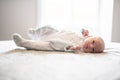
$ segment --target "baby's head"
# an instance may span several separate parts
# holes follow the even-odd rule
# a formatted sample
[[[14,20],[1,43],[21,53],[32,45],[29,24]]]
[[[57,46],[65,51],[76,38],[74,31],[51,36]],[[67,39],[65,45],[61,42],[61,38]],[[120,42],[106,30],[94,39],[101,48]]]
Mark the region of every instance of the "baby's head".
[[[103,52],[103,51],[105,47],[105,45],[103,39],[100,37],[89,37],[85,39],[83,43],[83,51],[89,53],[89,52],[92,53],[99,53]]]

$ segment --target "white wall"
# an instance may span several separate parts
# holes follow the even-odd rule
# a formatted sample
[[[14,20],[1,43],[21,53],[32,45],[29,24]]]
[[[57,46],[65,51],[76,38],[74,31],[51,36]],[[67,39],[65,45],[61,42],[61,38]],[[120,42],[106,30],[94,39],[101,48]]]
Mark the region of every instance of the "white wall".
[[[113,18],[113,22],[112,35],[112,41],[115,42],[120,42],[120,0],[114,0],[114,9]]]
[[[0,0],[0,40],[10,40],[11,38],[12,33],[17,32],[24,36],[26,39],[27,37],[26,32],[28,29],[28,28],[37,26],[36,25],[36,1],[38,0]]]

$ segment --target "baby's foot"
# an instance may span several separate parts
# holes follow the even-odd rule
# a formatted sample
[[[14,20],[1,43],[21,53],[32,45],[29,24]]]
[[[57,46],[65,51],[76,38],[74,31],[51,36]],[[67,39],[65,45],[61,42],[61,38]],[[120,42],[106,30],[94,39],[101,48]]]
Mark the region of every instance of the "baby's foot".
[[[23,42],[24,39],[18,34],[16,33],[13,34],[13,39],[17,46],[22,46]]]
[[[28,31],[28,35],[31,39],[36,40],[36,30],[32,28],[31,27]]]
[[[30,34],[34,35],[36,30],[32,28],[31,28],[28,30],[29,34]]]

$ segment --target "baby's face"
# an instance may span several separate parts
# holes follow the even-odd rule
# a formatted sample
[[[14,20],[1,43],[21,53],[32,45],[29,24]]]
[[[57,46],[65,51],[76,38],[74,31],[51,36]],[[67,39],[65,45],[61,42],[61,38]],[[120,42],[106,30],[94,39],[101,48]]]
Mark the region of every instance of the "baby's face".
[[[87,37],[83,43],[83,51],[89,53],[87,52],[96,53],[99,52],[97,53],[103,52],[105,46],[104,43],[103,39],[99,37],[88,37],[88,39]]]

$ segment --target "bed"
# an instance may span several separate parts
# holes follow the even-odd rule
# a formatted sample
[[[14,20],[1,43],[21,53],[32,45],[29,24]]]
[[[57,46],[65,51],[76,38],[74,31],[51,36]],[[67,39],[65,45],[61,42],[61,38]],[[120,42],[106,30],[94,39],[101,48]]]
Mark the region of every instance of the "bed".
[[[18,48],[12,40],[9,41],[0,41],[0,80],[120,80],[120,43],[110,43],[106,44],[106,48],[104,52],[100,54],[96,53],[97,54],[85,53],[81,53],[79,52],[75,53],[67,52],[49,51],[43,51],[27,50],[23,48],[19,47]]]

